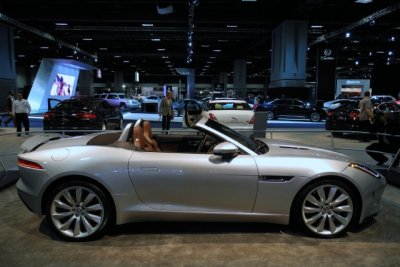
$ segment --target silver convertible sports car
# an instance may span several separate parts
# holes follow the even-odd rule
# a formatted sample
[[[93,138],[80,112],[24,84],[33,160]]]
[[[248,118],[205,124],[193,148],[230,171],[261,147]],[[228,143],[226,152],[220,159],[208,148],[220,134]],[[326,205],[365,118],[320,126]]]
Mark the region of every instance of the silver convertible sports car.
[[[27,207],[35,213],[45,215],[51,227],[61,238],[71,241],[83,241],[101,237],[111,225],[142,221],[190,221],[263,222],[286,225],[290,223],[313,235],[321,237],[332,237],[343,234],[350,228],[377,214],[382,208],[380,200],[386,184],[385,178],[372,169],[351,157],[331,151],[288,141],[252,138],[241,134],[212,120],[203,118],[193,123],[192,129],[168,135],[152,134],[150,123],[142,120],[127,125],[123,131],[104,132],[62,139],[56,134],[36,135],[25,141],[18,156],[18,163],[21,177],[17,184],[18,194]]]

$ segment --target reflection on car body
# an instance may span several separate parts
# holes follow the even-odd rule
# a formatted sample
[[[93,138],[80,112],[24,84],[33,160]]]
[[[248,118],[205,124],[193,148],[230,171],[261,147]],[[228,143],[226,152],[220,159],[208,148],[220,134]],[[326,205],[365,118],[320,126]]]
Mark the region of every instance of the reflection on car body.
[[[113,223],[121,224],[140,221],[168,220],[183,221],[231,221],[263,222],[296,225],[309,234],[324,237],[333,237],[343,234],[351,227],[378,213],[381,209],[380,200],[386,184],[385,178],[366,165],[348,156],[332,151],[288,141],[247,137],[226,126],[204,117],[192,124],[193,132],[165,135],[152,135],[159,145],[160,152],[142,150],[138,145],[149,131],[144,128],[141,120],[127,125],[123,131],[100,133],[57,140],[57,134],[38,135],[24,141],[17,158],[21,177],[17,184],[18,194],[31,211],[45,215],[52,230],[65,240],[82,241],[101,237]]]

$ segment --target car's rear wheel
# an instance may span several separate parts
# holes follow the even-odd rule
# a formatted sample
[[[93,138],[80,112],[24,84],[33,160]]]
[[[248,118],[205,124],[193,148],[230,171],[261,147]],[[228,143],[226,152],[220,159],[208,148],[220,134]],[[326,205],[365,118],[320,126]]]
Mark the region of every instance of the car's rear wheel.
[[[294,203],[295,207],[294,214],[296,221],[302,229],[311,234],[317,236],[330,238],[345,233],[350,226],[357,220],[358,208],[359,206],[354,192],[352,188],[343,182],[331,179],[327,179],[310,184],[301,191]]]
[[[108,198],[102,190],[96,186],[90,183],[82,181],[70,181],[59,185],[51,191],[47,200],[46,214],[47,220],[54,232],[63,239],[70,241],[85,241],[95,239],[103,235],[105,230],[111,222],[111,217],[112,211],[110,202]]]
[[[273,111],[267,111],[267,120],[271,120],[276,119],[276,116]]]
[[[316,112],[312,112],[310,115],[310,121],[315,122],[317,122],[321,120],[321,118],[320,114]]]
[[[120,109],[125,109],[126,107],[126,103],[122,102],[120,104]]]

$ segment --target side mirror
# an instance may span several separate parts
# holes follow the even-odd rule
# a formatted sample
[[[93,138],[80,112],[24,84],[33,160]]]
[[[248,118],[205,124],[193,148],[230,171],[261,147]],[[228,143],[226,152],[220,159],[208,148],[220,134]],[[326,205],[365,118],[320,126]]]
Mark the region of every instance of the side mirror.
[[[231,157],[239,153],[239,148],[235,145],[231,143],[227,142],[224,142],[219,144],[213,148],[213,153],[214,155],[226,157],[229,156]]]

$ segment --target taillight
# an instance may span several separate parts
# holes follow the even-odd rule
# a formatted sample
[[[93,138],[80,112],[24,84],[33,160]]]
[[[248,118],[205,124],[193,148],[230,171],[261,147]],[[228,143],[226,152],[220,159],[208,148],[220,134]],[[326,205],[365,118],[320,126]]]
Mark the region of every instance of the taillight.
[[[209,119],[214,120],[212,121],[217,121],[218,123],[218,121],[215,115],[211,113],[209,113]]]
[[[44,119],[50,119],[55,117],[55,113],[53,112],[47,112],[43,115],[44,117]]]
[[[352,120],[357,120],[358,119],[358,115],[360,115],[356,112],[353,111],[349,113],[349,115]]]
[[[96,115],[92,113],[88,112],[80,112],[82,113],[77,113],[76,116],[77,117],[81,119],[86,120],[96,119]]]
[[[18,166],[26,168],[35,169],[40,170],[44,168],[40,165],[36,163],[31,161],[25,160],[18,158]]]
[[[327,114],[328,117],[330,117],[334,115],[334,112],[330,111],[328,111]]]
[[[254,117],[253,115],[249,122],[249,124],[254,124]]]

